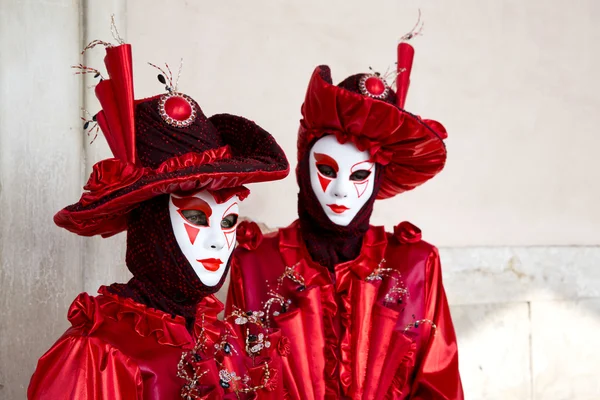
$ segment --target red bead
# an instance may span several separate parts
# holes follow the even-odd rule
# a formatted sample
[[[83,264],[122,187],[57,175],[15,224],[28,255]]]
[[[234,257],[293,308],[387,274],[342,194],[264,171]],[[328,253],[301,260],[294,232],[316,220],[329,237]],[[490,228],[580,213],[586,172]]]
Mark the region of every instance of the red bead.
[[[378,96],[384,93],[386,87],[385,86],[384,82],[380,79],[376,77],[369,77],[365,82],[365,87],[367,91],[371,94],[375,96]]]
[[[174,96],[167,99],[164,106],[165,111],[166,115],[178,121],[184,121],[188,119],[192,114],[192,106],[184,97]]]

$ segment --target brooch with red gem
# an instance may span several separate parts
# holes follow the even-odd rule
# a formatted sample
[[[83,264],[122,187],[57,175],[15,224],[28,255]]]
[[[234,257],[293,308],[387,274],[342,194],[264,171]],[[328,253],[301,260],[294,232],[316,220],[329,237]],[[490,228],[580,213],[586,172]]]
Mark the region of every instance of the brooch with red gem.
[[[151,63],[148,64],[156,68],[162,73],[158,75],[159,82],[165,85],[166,93],[160,97],[159,106],[159,113],[162,119],[168,124],[179,128],[183,128],[192,124],[195,119],[197,114],[195,102],[191,97],[177,91],[179,79],[181,72],[182,64],[180,64],[179,72],[175,84],[173,82],[173,75],[168,64],[165,63],[168,74],[161,68]]]
[[[359,81],[359,89],[362,94],[369,97],[377,99],[382,99],[386,98],[390,90],[388,85],[384,78],[378,73],[371,74],[366,74],[361,77]]]
[[[196,108],[193,99],[186,95],[178,92],[171,92],[161,96],[159,103],[159,113],[165,122],[173,126],[181,128],[186,127],[193,123],[196,117]]]

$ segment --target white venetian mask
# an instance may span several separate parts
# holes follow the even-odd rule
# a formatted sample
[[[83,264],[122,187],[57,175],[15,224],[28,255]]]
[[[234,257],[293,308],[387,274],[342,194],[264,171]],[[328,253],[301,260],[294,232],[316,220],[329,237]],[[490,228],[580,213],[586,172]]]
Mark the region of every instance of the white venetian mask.
[[[203,284],[207,286],[215,286],[221,279],[235,246],[237,225],[240,201],[237,195],[220,204],[216,201],[214,196],[208,191],[203,191],[186,197],[171,194],[169,204],[170,219],[175,237],[182,252]]]
[[[373,193],[376,165],[370,161],[370,155],[368,151],[359,151],[355,145],[351,143],[340,144],[334,136],[328,135],[318,140],[310,150],[309,163],[311,186],[319,202],[329,219],[334,223],[341,226],[348,226]]]

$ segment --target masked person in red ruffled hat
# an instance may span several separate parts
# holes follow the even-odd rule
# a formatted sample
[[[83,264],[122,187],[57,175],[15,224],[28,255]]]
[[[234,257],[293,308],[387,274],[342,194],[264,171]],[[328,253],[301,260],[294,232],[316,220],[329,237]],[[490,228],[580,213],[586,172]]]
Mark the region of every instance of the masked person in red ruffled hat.
[[[381,74],[356,74],[333,86],[329,66],[317,66],[308,85],[298,138],[298,163],[296,171],[299,188],[298,205],[299,218],[288,227],[263,236],[255,223],[243,223],[238,229],[239,248],[234,252],[227,310],[264,308],[271,322],[290,338],[290,356],[283,362],[287,395],[294,399],[463,399],[459,373],[456,338],[442,281],[441,268],[437,249],[421,239],[421,230],[407,222],[399,223],[391,234],[369,222],[375,200],[389,198],[423,184],[442,170],[446,161],[445,130],[439,122],[420,118],[404,110],[414,49],[404,41],[398,47],[397,92],[393,91]]]
[[[82,236],[101,235],[105,237],[127,230],[126,264],[134,277],[127,283],[100,287],[97,297],[82,293],[75,300],[67,313],[71,326],[39,361],[28,390],[29,399],[164,399],[281,398],[279,350],[287,345],[277,333],[240,343],[228,322],[216,321],[224,306],[213,295],[222,286],[230,265],[230,258],[236,242],[239,206],[249,193],[244,184],[281,179],[288,174],[289,166],[284,154],[272,136],[253,122],[239,116],[220,114],[207,118],[193,99],[176,91],[172,78],[163,72],[158,79],[168,87],[165,94],[134,101],[131,48],[127,43],[114,46],[106,45],[105,62],[109,77],[98,84],[95,92],[103,108],[95,117],[115,157],[96,164],[79,202],[60,211],[54,218],[57,225]],[[244,322],[260,325],[262,321],[248,313]]]

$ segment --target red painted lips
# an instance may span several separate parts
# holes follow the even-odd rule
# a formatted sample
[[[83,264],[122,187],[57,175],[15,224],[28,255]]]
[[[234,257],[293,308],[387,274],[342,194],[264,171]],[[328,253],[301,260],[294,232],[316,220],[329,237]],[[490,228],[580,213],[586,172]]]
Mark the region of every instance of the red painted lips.
[[[326,205],[332,209],[332,211],[333,211],[338,214],[341,214],[346,211],[350,209],[349,208],[342,205],[330,204]]]
[[[220,267],[223,263],[220,259],[210,258],[208,259],[196,260],[201,263],[205,269],[212,272],[216,272]]]

